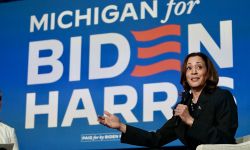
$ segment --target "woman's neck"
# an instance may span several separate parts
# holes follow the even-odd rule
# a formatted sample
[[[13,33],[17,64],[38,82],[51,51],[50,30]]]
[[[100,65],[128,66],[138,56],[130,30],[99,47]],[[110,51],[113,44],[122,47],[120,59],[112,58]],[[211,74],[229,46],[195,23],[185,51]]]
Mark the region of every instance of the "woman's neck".
[[[193,97],[192,101],[194,102],[192,103],[197,103],[197,102],[202,91],[204,87],[197,89],[191,89]]]
[[[193,99],[192,98],[193,103],[197,103],[199,96],[201,92],[202,91],[192,91]]]

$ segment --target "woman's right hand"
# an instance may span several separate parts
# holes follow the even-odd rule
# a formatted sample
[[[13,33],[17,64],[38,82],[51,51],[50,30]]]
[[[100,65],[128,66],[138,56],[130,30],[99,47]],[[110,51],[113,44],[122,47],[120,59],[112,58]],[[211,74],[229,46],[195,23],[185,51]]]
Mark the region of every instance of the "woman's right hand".
[[[98,122],[103,125],[113,129],[116,129],[124,133],[126,132],[126,125],[120,122],[119,118],[116,116],[112,114],[107,111],[104,111],[104,114],[107,116],[99,116],[98,118]]]

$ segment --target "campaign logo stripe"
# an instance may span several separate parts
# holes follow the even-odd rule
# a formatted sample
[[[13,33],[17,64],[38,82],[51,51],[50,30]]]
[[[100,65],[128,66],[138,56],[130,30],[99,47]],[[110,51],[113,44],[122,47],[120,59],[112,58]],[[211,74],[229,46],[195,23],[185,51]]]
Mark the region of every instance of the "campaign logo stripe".
[[[146,42],[144,41],[149,41],[157,39],[161,37],[173,35],[175,36],[179,36],[180,34],[180,25],[173,24],[171,25],[167,25],[151,29],[142,31],[131,31],[133,35],[137,41]]]
[[[168,53],[171,52],[180,53],[181,46],[179,42],[169,41],[171,42],[166,42],[152,46],[153,47],[147,47],[143,48],[139,47],[138,50],[138,58],[150,58],[161,55],[162,54]]]
[[[164,60],[153,64],[144,66],[138,65],[136,65],[132,73],[131,72],[131,76],[142,77],[148,76],[162,72],[170,70],[173,70],[180,71],[180,66],[181,62],[179,60],[173,59],[167,59],[169,60]]]

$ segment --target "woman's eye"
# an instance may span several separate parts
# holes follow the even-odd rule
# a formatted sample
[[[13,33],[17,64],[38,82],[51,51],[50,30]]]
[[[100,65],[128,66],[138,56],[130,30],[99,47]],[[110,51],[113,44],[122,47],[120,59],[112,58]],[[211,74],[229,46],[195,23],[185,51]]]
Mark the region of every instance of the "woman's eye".
[[[189,66],[185,69],[189,70],[193,69]]]
[[[203,67],[201,66],[197,66],[197,67],[200,71]]]

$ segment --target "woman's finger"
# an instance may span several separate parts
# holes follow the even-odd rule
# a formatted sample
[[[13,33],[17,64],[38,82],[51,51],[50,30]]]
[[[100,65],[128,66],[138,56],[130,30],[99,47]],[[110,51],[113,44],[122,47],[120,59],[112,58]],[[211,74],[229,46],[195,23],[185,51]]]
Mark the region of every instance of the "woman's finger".
[[[112,115],[112,114],[107,111],[103,111],[105,112],[103,113],[109,117]]]

